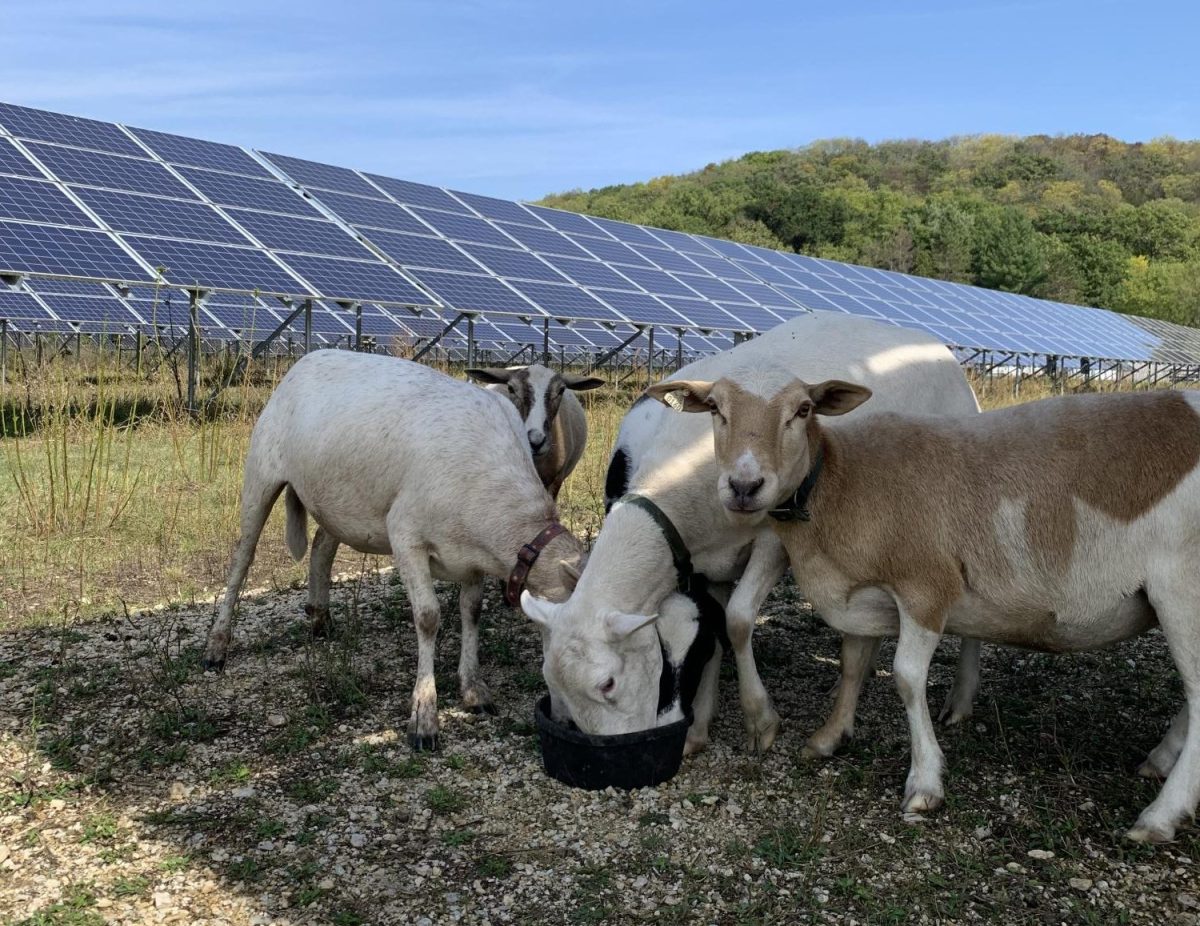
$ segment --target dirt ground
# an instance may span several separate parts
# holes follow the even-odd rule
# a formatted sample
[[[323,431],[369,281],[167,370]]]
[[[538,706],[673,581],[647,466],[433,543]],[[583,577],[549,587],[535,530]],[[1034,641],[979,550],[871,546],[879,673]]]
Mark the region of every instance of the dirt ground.
[[[458,632],[452,589],[446,589],[438,675],[443,747],[438,754],[413,756],[403,737],[416,657],[408,604],[385,572],[345,580],[333,593],[340,632],[333,640],[310,641],[302,619],[302,590],[247,597],[225,674],[203,674],[197,662],[212,605],[4,634],[0,641],[0,916],[5,924],[179,923],[183,924],[686,923],[1200,923],[1200,873],[1192,834],[1159,849],[1128,845],[1121,836],[1158,787],[1133,775],[1179,703],[1180,690],[1158,633],[1102,654],[1057,658],[986,647],[983,689],[972,721],[940,736],[948,760],[947,807],[931,817],[906,823],[898,811],[908,754],[905,718],[886,672],[890,649],[863,697],[857,739],[835,760],[814,765],[799,758],[805,736],[821,723],[837,673],[837,637],[807,612],[788,584],[767,605],[755,642],[762,673],[786,726],[773,751],[761,759],[744,756],[736,686],[727,664],[713,745],[662,787],[629,793],[572,791],[543,774],[531,712],[542,687],[538,635],[489,588],[480,657],[501,713],[480,717],[459,710],[455,678]],[[938,705],[952,677],[957,645],[947,642],[934,663],[929,698]]]

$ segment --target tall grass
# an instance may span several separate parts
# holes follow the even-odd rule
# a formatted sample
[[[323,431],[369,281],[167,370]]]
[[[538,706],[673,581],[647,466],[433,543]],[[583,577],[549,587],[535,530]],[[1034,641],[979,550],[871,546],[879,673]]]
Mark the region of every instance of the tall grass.
[[[94,351],[87,356],[35,366],[19,355],[10,366],[10,382],[0,384],[0,627],[90,616],[109,611],[189,600],[214,594],[223,585],[231,546],[237,536],[241,467],[254,421],[285,367],[279,364],[256,365],[251,382],[228,390],[197,419],[182,410],[177,379],[168,365],[140,377],[109,353]],[[583,537],[595,536],[602,521],[605,470],[621,419],[643,384],[641,376],[627,383],[581,394],[590,422],[587,451],[558,499],[563,521]],[[292,563],[282,542],[282,512],[275,512],[265,531],[250,579],[251,586],[281,586],[303,579],[304,568]],[[1025,380],[1017,391],[1009,378],[973,380],[985,409],[1041,397],[1060,388],[1045,380]],[[206,391],[228,374],[227,361],[217,358],[205,369]],[[347,550],[338,569],[361,569],[362,557]]]

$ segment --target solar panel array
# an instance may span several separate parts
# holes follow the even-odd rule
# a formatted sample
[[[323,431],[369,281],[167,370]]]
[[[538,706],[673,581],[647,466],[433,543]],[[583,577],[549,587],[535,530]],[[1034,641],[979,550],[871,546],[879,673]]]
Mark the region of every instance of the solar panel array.
[[[1017,353],[1195,364],[1200,362],[1200,333],[1168,323],[950,283],[455,191],[281,155],[0,103],[0,273],[23,279],[0,291],[0,315],[19,329],[89,332],[177,326],[186,319],[187,288],[206,290],[202,320],[212,336],[250,338],[273,331],[301,298],[315,299],[312,327],[318,342],[334,343],[353,337],[355,321],[346,304],[362,303],[362,331],[376,338],[434,338],[462,312],[473,316],[476,344],[503,351],[542,342],[544,323],[559,350],[603,350],[618,346],[644,326],[654,326],[656,345],[700,354],[730,346],[732,333],[761,332],[806,311],[844,312],[925,331],[956,347]],[[38,275],[105,280],[134,286],[72,293]],[[465,323],[442,337],[447,347],[463,344]]]

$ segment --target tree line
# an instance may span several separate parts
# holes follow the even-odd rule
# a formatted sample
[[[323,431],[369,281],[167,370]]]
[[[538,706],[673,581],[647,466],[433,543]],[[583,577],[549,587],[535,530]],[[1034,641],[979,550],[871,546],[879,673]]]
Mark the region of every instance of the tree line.
[[[751,153],[692,173],[585,191],[575,190],[546,197],[543,204],[594,215],[724,238],[762,246],[1153,317],[1200,327],[1200,142],[1166,138],[1131,144],[1103,135],[1009,137],[984,135],[933,141],[905,140],[874,144],[848,139],[820,141],[799,149]]]

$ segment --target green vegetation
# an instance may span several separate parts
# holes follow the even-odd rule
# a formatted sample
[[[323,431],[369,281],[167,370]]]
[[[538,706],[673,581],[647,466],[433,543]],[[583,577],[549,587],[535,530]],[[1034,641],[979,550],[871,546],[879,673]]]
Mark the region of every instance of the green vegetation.
[[[800,149],[754,153],[686,175],[660,177],[648,182],[548,196],[543,203],[561,208],[878,267],[1200,325],[1200,143],[1166,138],[1132,145],[1103,135],[1017,138],[987,135],[938,141],[892,141],[874,145],[847,139],[821,141]]]

